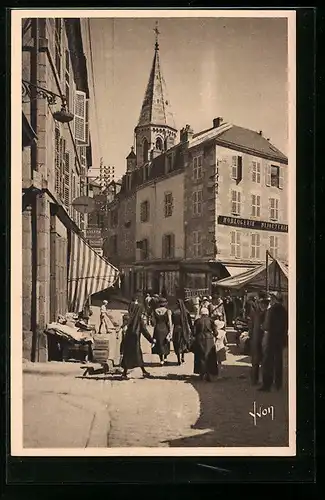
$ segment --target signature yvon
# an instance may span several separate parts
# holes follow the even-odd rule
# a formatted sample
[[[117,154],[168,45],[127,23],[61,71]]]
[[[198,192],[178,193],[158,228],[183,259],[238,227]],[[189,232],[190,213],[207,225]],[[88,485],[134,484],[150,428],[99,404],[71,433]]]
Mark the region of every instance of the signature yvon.
[[[253,407],[253,411],[250,411],[249,414],[253,419],[253,422],[256,427],[257,423],[257,419],[264,417],[270,416],[272,421],[274,420],[275,416],[275,411],[274,406],[270,406],[264,407],[260,404],[259,408],[254,400]]]

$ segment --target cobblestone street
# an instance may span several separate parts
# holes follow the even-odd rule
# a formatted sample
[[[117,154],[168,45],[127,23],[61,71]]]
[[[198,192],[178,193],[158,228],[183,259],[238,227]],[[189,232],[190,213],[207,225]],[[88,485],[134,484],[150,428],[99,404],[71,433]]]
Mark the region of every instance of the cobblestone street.
[[[176,357],[172,351],[167,367],[158,366],[158,357],[151,354],[149,345],[145,339],[143,345],[144,359],[153,379],[143,379],[139,368],[130,372],[130,380],[122,381],[118,375],[104,375],[81,377],[80,363],[50,363],[25,367],[24,378],[24,448],[155,447],[288,446],[288,412],[286,388],[281,392],[262,393],[249,385],[249,358],[231,353],[234,347],[230,346],[230,353],[219,377],[211,383],[201,382],[193,374],[193,354],[187,355],[185,364],[180,367],[176,365]],[[255,401],[257,410],[274,406],[274,420],[270,414],[256,418],[256,425],[252,417]]]

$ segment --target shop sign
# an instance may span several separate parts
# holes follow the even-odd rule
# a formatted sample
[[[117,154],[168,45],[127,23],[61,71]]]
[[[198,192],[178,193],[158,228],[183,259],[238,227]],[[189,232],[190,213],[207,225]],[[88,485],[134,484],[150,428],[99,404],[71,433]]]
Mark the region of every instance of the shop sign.
[[[101,239],[102,237],[102,229],[100,228],[86,228],[85,235],[86,233],[86,239]]]
[[[89,245],[95,248],[102,248],[103,244],[103,239],[97,238],[99,239],[89,239],[87,240]]]
[[[248,228],[249,229],[271,231],[288,233],[288,225],[279,223],[265,221],[246,219],[239,218],[235,217],[219,215],[218,218],[218,224],[236,227]]]

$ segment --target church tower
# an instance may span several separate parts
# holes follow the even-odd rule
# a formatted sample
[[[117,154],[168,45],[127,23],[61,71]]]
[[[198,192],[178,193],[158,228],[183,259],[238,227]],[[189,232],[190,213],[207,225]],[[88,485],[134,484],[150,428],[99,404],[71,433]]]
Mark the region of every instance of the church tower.
[[[140,167],[173,146],[175,143],[177,132],[167,92],[165,81],[163,77],[159,58],[158,27],[156,22],[155,33],[156,39],[153,62],[143,102],[138,123],[135,129],[136,157],[136,161],[137,167]]]

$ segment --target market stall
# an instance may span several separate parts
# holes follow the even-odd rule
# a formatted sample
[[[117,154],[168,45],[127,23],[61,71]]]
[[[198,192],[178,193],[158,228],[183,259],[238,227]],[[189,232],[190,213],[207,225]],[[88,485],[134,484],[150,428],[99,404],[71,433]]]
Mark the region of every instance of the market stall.
[[[217,286],[223,289],[236,290],[244,289],[248,292],[252,292],[260,290],[279,291],[284,293],[288,293],[288,268],[285,263],[277,259],[272,259],[271,261],[261,265],[254,269],[251,269],[240,274],[218,281]]]

